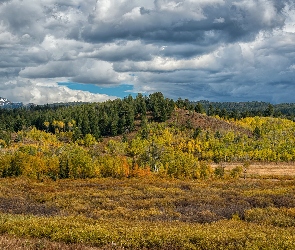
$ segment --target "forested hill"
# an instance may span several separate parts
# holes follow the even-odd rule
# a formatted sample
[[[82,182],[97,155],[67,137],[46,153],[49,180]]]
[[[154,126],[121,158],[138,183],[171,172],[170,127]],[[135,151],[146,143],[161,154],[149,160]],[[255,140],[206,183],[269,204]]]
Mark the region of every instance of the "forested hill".
[[[112,101],[108,101],[100,103],[87,103],[71,105],[67,104],[53,105],[32,106],[28,108],[8,109],[0,109],[0,130],[14,132],[20,131],[26,128],[33,127],[48,132],[56,133],[57,131],[68,132],[72,132],[75,139],[81,138],[87,134],[91,134],[97,139],[103,136],[114,136],[125,132],[134,130],[136,124],[143,124],[147,122],[147,119],[159,122],[166,121],[171,115],[175,107],[175,102],[171,99],[165,98],[162,93],[153,93],[148,97],[138,94],[136,98],[129,96],[123,99],[117,99]]]
[[[191,102],[192,106],[196,106],[199,102],[208,114],[209,112],[223,116],[226,114],[236,118],[240,117],[259,116],[264,116],[287,117],[285,118],[293,119],[295,115],[295,103],[289,103],[273,104],[266,102],[260,102],[256,101],[248,102],[211,102],[204,100],[197,102]]]
[[[295,113],[295,104],[280,104],[274,105],[264,102],[212,102],[206,101],[192,102],[180,98],[176,101],[164,97],[162,93],[158,92],[147,96],[139,94],[134,98],[131,96],[121,99],[99,103],[64,103],[45,105],[28,105],[23,107],[4,109],[0,109],[0,131],[18,132],[26,128],[34,127],[47,132],[55,133],[56,131],[69,132],[73,133],[73,138],[77,139],[81,138],[87,134],[92,134],[96,139],[107,136],[114,136],[125,133],[127,131],[132,132],[136,127],[145,126],[148,121],[164,122],[171,117],[173,111],[177,108],[191,112],[207,114],[207,116],[218,116],[225,119],[237,119],[258,116],[287,118],[293,121]],[[213,126],[214,122],[207,122],[206,128]],[[190,123],[192,119],[186,122]],[[7,103],[11,103],[6,99]]]
[[[288,103],[272,104],[268,102],[253,101],[249,102],[211,102],[207,100],[202,100],[197,102],[179,98],[174,102],[177,107],[189,110],[194,110],[199,113],[205,113],[210,116],[218,115],[219,117],[228,118],[233,118],[237,119],[241,118],[257,116],[268,116],[281,117],[293,120],[295,116],[295,103]],[[5,98],[0,97],[0,112],[2,108],[10,110],[19,109],[28,109],[29,111],[44,110],[55,110],[61,108],[72,106],[77,106],[86,105],[90,103],[74,102],[60,103],[56,103],[41,105],[37,105],[32,103],[24,105],[24,104],[20,102],[14,103]],[[149,100],[149,98],[154,96],[161,95],[165,99],[161,93],[158,92],[147,97],[140,94],[138,98],[144,98],[146,105]],[[123,101],[127,99],[133,98],[130,96],[123,99]],[[11,112],[3,112],[7,114]],[[137,97],[134,99],[138,99]]]

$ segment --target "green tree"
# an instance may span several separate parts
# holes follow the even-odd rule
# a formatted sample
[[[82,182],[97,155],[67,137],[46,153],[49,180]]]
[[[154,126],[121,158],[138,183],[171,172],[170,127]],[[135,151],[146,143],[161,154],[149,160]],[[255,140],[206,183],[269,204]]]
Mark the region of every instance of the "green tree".
[[[135,101],[136,109],[136,113],[140,115],[142,117],[146,115],[147,109],[146,104],[146,100],[140,92],[136,97]]]
[[[260,131],[259,127],[256,126],[253,132],[254,138],[257,139],[261,138],[261,129]]]
[[[273,116],[274,114],[274,109],[273,105],[269,104],[267,108],[264,112],[264,116]]]
[[[203,106],[200,102],[198,102],[195,107],[195,112],[203,114],[205,113],[205,110]]]
[[[214,108],[212,104],[210,104],[208,109],[207,114],[208,116],[212,116],[216,113],[215,112]]]

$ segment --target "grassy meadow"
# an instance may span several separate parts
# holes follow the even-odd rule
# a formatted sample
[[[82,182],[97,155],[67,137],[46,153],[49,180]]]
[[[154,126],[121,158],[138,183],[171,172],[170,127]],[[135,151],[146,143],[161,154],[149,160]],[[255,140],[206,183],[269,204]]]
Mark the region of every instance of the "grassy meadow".
[[[0,242],[1,250],[13,246],[17,249],[295,249],[295,182],[293,178],[274,179],[252,178],[240,179],[184,180],[156,178],[142,178],[120,179],[108,178],[76,180],[39,181],[26,178],[0,178]]]

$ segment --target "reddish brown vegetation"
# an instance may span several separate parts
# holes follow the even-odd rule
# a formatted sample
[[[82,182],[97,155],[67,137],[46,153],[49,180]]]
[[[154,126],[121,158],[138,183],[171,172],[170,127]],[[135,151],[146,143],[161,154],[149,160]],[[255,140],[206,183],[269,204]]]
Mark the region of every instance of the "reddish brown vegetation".
[[[220,119],[202,114],[179,109],[174,112],[172,116],[168,121],[169,124],[175,124],[186,127],[191,126],[192,128],[196,128],[199,127],[204,130],[221,131],[233,131],[238,132],[252,136],[252,132],[249,130],[238,126],[230,122],[224,121]]]

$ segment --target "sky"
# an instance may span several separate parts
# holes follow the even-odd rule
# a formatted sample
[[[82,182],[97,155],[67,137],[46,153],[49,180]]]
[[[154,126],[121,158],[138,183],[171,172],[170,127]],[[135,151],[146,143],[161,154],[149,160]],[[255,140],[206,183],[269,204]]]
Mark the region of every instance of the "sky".
[[[295,0],[124,0],[0,0],[0,96],[15,102],[42,104],[46,103],[79,101],[98,102],[138,93],[148,95],[154,92],[161,92],[167,97],[175,99],[180,98],[196,101],[200,100],[219,101],[263,101],[275,103],[295,102]]]

